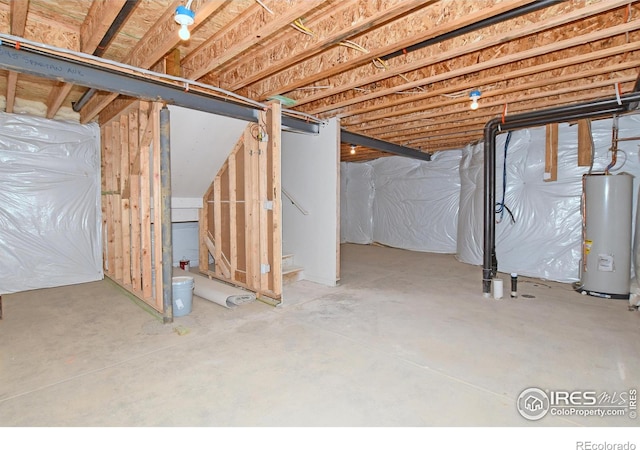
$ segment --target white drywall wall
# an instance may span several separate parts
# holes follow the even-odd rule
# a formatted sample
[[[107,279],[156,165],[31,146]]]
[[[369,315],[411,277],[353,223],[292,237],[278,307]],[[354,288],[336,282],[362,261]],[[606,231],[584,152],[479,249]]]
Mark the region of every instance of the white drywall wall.
[[[174,267],[179,266],[180,260],[185,259],[190,261],[190,266],[197,266],[199,262],[199,234],[198,232],[199,226],[198,222],[181,222],[181,223],[172,223],[172,241],[173,265]]]
[[[304,279],[332,286],[337,282],[339,223],[339,149],[340,131],[338,121],[332,118],[326,125],[321,125],[319,135],[311,135],[282,132],[282,188],[291,194],[300,205],[308,211],[308,215],[302,214],[283,194],[283,253],[293,253],[295,264],[304,267]]]
[[[242,134],[248,122],[236,119],[175,106],[169,106],[170,114],[171,173],[172,205],[172,222],[198,221],[198,210],[202,205],[202,198],[207,189]]]

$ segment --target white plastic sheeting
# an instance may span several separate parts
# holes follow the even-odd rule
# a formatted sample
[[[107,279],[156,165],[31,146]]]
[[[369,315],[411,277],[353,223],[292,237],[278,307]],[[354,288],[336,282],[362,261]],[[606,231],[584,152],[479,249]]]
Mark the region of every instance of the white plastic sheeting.
[[[0,113],[0,256],[0,294],[93,281],[102,279],[100,151],[98,125],[94,124],[83,125],[49,120],[31,116]]]
[[[479,143],[457,151],[435,153],[433,162],[421,162],[401,157],[383,158],[365,163],[342,163],[342,170],[342,221],[342,242],[363,243],[377,242],[396,247],[429,252],[455,253],[459,261],[482,266],[483,258],[484,202],[483,173],[483,144]],[[506,210],[496,228],[496,249],[499,271],[563,282],[579,281],[582,250],[582,220],[581,209],[582,177],[590,168],[577,166],[577,125],[559,124],[558,181],[544,181],[545,127],[513,131],[508,147],[505,204],[514,214],[515,224]],[[619,141],[617,163],[611,173],[627,172],[634,175],[633,217],[635,222],[640,182],[639,140]],[[591,123],[596,152],[592,172],[602,172],[611,160],[612,118]],[[502,201],[504,146],[507,134],[503,132],[496,140],[496,202]],[[621,139],[640,136],[640,115],[619,117],[619,135]],[[640,261],[640,245],[636,242],[632,262]],[[636,241],[640,239],[640,232],[636,231]]]
[[[461,156],[460,150],[437,153],[430,162],[416,160],[404,157],[388,157],[365,163],[347,163],[348,170],[343,170],[342,176],[347,176],[346,187],[347,214],[342,224],[344,242],[361,243],[377,242],[385,245],[412,250],[439,253],[456,253],[457,215],[459,203],[460,177],[458,167]]]
[[[341,241],[360,244],[369,244],[373,242],[373,202],[374,198],[373,169],[371,163],[341,163],[341,236]]]
[[[496,250],[499,272],[516,272],[523,275],[563,282],[578,281],[582,246],[582,222],[581,209],[582,175],[588,172],[590,168],[577,166],[577,125],[559,124],[558,181],[544,181],[545,127],[513,131],[508,148],[505,204],[514,213],[514,224],[506,210],[501,221],[496,224]],[[483,257],[483,157],[483,145],[479,144],[464,148],[460,170],[461,178],[460,209],[457,248],[457,259],[466,263],[481,265]],[[610,161],[611,133],[612,119],[592,122],[595,153],[593,172],[602,172]],[[637,190],[640,171],[638,156],[639,141],[619,142],[618,148],[625,152],[618,155],[618,162],[611,172],[625,171],[634,175],[634,206],[637,201]],[[500,134],[496,142],[496,202],[502,201],[504,147],[507,134]],[[640,120],[639,116],[626,116],[619,119],[619,138],[638,136]]]

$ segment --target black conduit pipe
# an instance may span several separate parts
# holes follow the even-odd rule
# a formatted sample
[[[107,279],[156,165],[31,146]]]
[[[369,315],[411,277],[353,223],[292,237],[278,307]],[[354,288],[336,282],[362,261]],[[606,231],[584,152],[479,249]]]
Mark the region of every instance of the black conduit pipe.
[[[135,8],[138,4],[140,0],[127,0],[123,6],[93,53],[94,56],[102,57],[106,50]],[[73,111],[80,112],[80,111],[97,91],[95,88],[91,88],[86,91],[78,101],[73,103],[72,106]]]
[[[508,116],[504,118],[495,118],[486,123],[484,130],[484,221],[483,274],[483,297],[489,297],[491,290],[491,279],[497,274],[497,259],[495,249],[495,203],[496,169],[495,165],[496,157],[496,136],[500,133],[534,126],[571,121],[580,119],[604,117],[625,112],[640,101],[640,91],[620,96],[620,101],[616,98],[596,100],[578,104],[570,105]]]
[[[496,24],[545,8],[561,3],[567,0],[540,0],[496,15],[488,18],[451,31],[434,37],[380,57],[381,60],[386,60],[432,45]]]
[[[138,6],[139,0],[126,0],[124,4],[97,47],[93,54],[95,56],[102,57],[106,50],[113,40],[115,36],[120,30],[135,8]]]

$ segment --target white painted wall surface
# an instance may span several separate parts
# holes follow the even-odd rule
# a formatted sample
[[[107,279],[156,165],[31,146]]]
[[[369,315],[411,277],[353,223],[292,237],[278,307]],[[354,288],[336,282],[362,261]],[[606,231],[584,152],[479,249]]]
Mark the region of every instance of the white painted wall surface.
[[[190,261],[190,266],[193,267],[198,266],[199,250],[199,245],[198,222],[181,222],[181,223],[172,223],[172,234],[173,266],[176,267],[183,258]]]
[[[170,114],[171,173],[172,187],[172,222],[198,221],[198,210],[202,205],[202,198],[207,189],[242,134],[248,122],[236,119],[198,111],[175,106],[169,106]]]
[[[335,286],[339,278],[337,271],[338,266],[339,212],[339,153],[340,131],[338,120],[332,119],[325,125],[320,126],[320,135],[311,135],[282,132],[282,188],[291,194],[302,207],[308,211],[308,215],[302,214],[283,194],[283,253],[293,253],[295,257],[295,264],[304,267],[304,279],[331,286]]]

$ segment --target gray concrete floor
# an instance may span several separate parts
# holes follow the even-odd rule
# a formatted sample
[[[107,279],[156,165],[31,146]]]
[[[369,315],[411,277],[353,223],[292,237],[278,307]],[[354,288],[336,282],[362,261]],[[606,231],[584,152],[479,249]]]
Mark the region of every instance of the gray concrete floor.
[[[374,246],[342,245],[342,283],[333,288],[302,281],[286,287],[284,305],[275,308],[256,301],[230,310],[194,296],[192,313],[166,326],[133,302],[120,288],[108,281],[4,295],[4,318],[0,323],[0,426],[95,426],[208,426],[353,426],[419,427],[446,426],[587,426],[592,427],[637,426],[639,422],[626,417],[546,417],[536,422],[525,420],[516,410],[516,398],[526,388],[619,392],[640,386],[640,313],[628,311],[628,302],[587,297],[573,292],[570,285],[520,277],[519,299],[484,299],[481,293],[481,268],[458,263],[452,255],[427,254]]]

